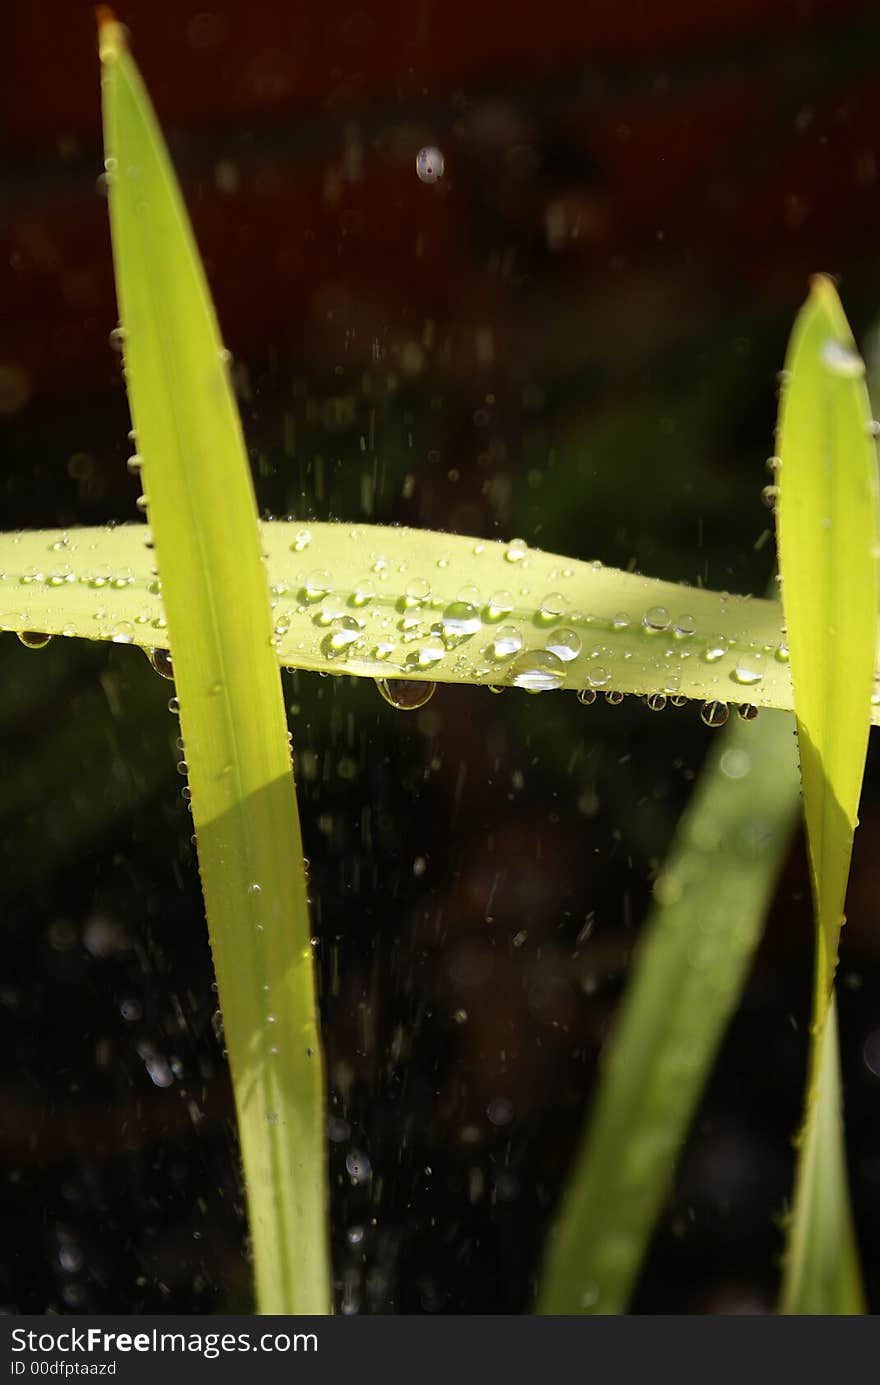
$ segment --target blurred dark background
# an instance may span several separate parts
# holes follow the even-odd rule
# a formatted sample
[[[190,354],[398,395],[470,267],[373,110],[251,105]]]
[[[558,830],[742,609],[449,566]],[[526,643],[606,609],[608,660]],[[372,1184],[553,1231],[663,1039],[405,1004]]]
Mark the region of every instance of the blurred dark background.
[[[786,337],[812,271],[832,272],[863,347],[879,314],[880,19],[871,0],[680,0],[538,6],[521,3],[198,4],[133,1],[120,12],[172,147],[230,350],[263,514],[410,524],[500,538],[517,535],[545,549],[729,590],[762,592],[773,568],[772,519],[760,502]],[[528,1312],[544,1235],[582,1126],[597,1065],[664,852],[711,737],[692,707],[652,714],[639,700],[583,708],[572,695],[492,697],[479,688],[441,688],[420,713],[395,713],[367,682],[285,674],[314,909],[330,1087],[329,1138],[337,1304],[344,1312]],[[7,635],[0,644],[0,1209],[0,1301],[13,1311],[234,1311],[250,1304],[234,1123],[186,806],[181,799],[168,685],[136,650],[58,640],[37,654]],[[91,7],[50,0],[0,11],[0,523],[4,529],[133,521],[138,483],[125,469],[129,425],[119,358],[107,342],[116,321],[100,136],[99,78]],[[807,1049],[812,926],[802,845],[794,844],[745,996],[698,1114],[633,1305],[640,1312],[763,1312],[772,1307]],[[880,935],[876,915],[880,786],[870,764],[842,950],[840,1003],[853,1200],[872,1304],[880,1302]],[[443,150],[445,176],[431,185],[416,177],[416,152],[427,144]]]

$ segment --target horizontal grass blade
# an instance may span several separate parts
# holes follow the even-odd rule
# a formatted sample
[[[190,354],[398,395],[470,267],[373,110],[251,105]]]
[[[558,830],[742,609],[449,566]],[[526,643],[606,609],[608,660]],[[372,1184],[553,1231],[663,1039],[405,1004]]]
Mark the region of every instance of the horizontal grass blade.
[[[818,276],[796,322],[786,360],[786,380],[780,408],[777,534],[797,725],[804,807],[816,923],[815,979],[810,1069],[782,1298],[786,1313],[860,1313],[864,1308],[846,1181],[833,997],[833,981],[872,712],[878,603],[877,592],[878,521],[876,459],[863,366],[831,280]]]
[[[162,582],[164,637],[172,652],[205,904],[237,1109],[260,1312],[309,1314],[329,1312],[322,1066],[317,1024],[305,873],[282,698],[250,472],[220,336],[189,222],[152,108],[118,25],[103,11],[100,26],[105,143],[114,261],[127,383],[149,509],[155,563]],[[96,576],[89,622],[102,630],[106,588]],[[104,637],[126,642],[113,617]],[[145,557],[145,530],[130,537]],[[145,585],[133,626],[149,604]]]
[[[673,696],[791,710],[793,706],[781,608],[776,602],[687,587],[511,544],[397,527],[276,522],[259,526],[271,601],[274,651],[280,665],[358,676],[497,685],[515,682],[523,656],[557,648],[568,657],[549,662],[552,687]],[[168,623],[149,529],[141,524],[108,528],[0,534],[0,630],[34,630],[167,649]],[[880,724],[880,702],[871,711]]]
[[[605,1058],[587,1133],[550,1234],[536,1311],[547,1314],[615,1314],[625,1310],[683,1140],[728,1020],[739,999],[770,898],[797,819],[799,784],[791,716],[769,711],[756,720],[729,726],[714,745],[655,886],[656,902],[647,921]]]

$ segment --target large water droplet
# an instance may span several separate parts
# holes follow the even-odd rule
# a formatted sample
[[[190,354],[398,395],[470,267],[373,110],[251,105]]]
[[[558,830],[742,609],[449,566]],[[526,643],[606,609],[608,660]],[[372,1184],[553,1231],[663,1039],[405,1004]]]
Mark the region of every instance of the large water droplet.
[[[361,623],[352,616],[342,616],[338,621],[338,627],[322,641],[322,650],[328,658],[337,656],[345,651],[360,638],[362,631]]]
[[[494,593],[487,604],[484,614],[487,621],[494,622],[502,619],[513,611],[514,603],[511,593],[505,590],[501,590]]]
[[[47,646],[52,639],[52,635],[33,631],[17,631],[19,641],[26,647],[33,650],[41,649]]]
[[[523,641],[519,630],[512,625],[498,627],[493,640],[491,650],[493,657],[498,660],[507,659],[518,653],[522,648]]]
[[[761,682],[763,678],[763,670],[756,668],[752,665],[742,662],[738,662],[732,672],[731,677],[738,683],[745,686],[754,686]]]
[[[325,570],[314,570],[307,576],[304,589],[308,601],[317,601],[324,597],[329,591],[332,580],[329,573]]]
[[[448,647],[455,645],[470,637],[480,629],[482,622],[478,608],[470,602],[458,600],[447,607],[443,613],[441,621],[442,636]]]
[[[413,579],[406,585],[404,596],[406,605],[410,606],[421,605],[429,599],[431,594],[430,583],[425,579]]]
[[[563,615],[567,607],[567,601],[561,593],[551,593],[543,596],[536,616],[540,622],[549,623],[556,621]]]
[[[661,606],[656,606],[647,610],[643,619],[643,625],[649,632],[658,633],[668,629],[670,622],[670,615],[667,609]]]
[[[550,633],[545,642],[545,648],[564,662],[569,662],[577,657],[582,647],[581,636],[571,628],[559,628]]]
[[[712,700],[702,704],[700,711],[701,720],[708,726],[715,728],[722,726],[727,722],[729,714],[728,704],[722,701]]]
[[[562,688],[565,680],[565,666],[558,656],[546,650],[533,650],[519,655],[511,669],[508,681],[514,686],[535,693]]]
[[[171,651],[160,648],[151,648],[145,651],[151,665],[160,676],[167,679],[174,679]]]
[[[375,683],[384,700],[399,710],[415,710],[425,705],[435,692],[436,684],[428,681],[375,679]]]

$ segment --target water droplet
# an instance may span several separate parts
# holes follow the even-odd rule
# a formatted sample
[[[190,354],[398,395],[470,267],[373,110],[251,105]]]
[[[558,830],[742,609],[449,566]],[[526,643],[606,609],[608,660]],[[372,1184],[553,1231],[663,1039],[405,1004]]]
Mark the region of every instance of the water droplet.
[[[781,663],[788,663],[790,658],[789,651],[787,644],[783,641],[776,648],[774,658]]]
[[[522,637],[518,629],[512,625],[500,626],[495,634],[491,648],[492,656],[498,660],[507,659],[520,652],[523,642]]]
[[[162,677],[168,679],[174,678],[171,654],[168,650],[154,647],[146,650],[147,657],[154,670]]]
[[[696,622],[694,617],[689,614],[682,614],[675,620],[673,628],[673,633],[676,638],[681,639],[689,638],[695,633],[696,627]]]
[[[732,679],[743,686],[754,686],[761,682],[763,678],[763,670],[757,669],[749,665],[742,662],[738,662],[731,674]]]
[[[592,705],[597,699],[598,694],[593,688],[583,688],[578,694],[578,699],[581,704],[586,705]],[[610,694],[605,695],[610,697]]]
[[[331,575],[326,570],[316,569],[307,576],[304,589],[307,601],[317,601],[327,595],[332,583]]]
[[[738,714],[741,719],[745,721],[750,721],[755,719],[758,714],[758,708],[752,704],[740,704],[737,709]]]
[[[45,648],[50,642],[53,635],[30,631],[17,631],[19,641],[27,648],[35,650]]]
[[[125,331],[121,325],[117,325],[109,334],[108,341],[112,350],[122,353],[125,340]]]
[[[131,644],[134,639],[134,627],[129,621],[118,621],[111,627],[110,636],[112,642],[119,644]]]
[[[729,714],[728,704],[722,701],[712,700],[702,704],[700,711],[701,720],[708,726],[715,728],[722,726],[727,722]]]
[[[588,684],[594,688],[602,688],[610,682],[611,676],[610,672],[605,666],[599,665],[594,665],[588,670],[587,677]]]
[[[712,636],[702,653],[702,659],[708,663],[713,663],[717,662],[723,658],[727,652],[727,643],[723,636]]]
[[[834,375],[844,378],[861,378],[865,373],[865,364],[862,358],[851,346],[829,338],[823,345],[821,351],[821,358],[823,362]]]
[[[262,887],[260,883],[255,881],[250,883],[248,887],[248,892],[253,895],[257,895],[261,893]]]
[[[610,705],[616,706],[621,704],[624,699],[624,693],[618,690],[610,690],[605,693],[605,700]]]
[[[631,621],[630,615],[625,611],[620,611],[615,614],[611,622],[613,630],[623,630],[629,628]]]
[[[519,655],[511,669],[508,682],[513,686],[522,688],[531,693],[535,693],[562,688],[565,680],[565,665],[555,654],[548,651],[533,650]]]
[[[407,663],[410,667],[421,669],[427,669],[432,667],[442,660],[446,651],[443,647],[439,647],[435,645],[426,645],[408,656]]]
[[[180,708],[179,705],[179,699],[175,696],[168,700],[168,711],[174,715],[179,715]]]
[[[301,529],[295,534],[293,542],[291,545],[291,550],[297,552],[304,551],[312,543],[312,537],[311,532],[307,529]]]
[[[369,1158],[359,1150],[351,1150],[346,1157],[346,1168],[353,1184],[362,1184],[368,1182],[372,1174],[371,1164]]]
[[[761,497],[762,503],[770,509],[774,509],[778,500],[779,494],[779,488],[775,485],[770,485],[764,486],[761,492]]]
[[[126,464],[127,469],[130,474],[137,474],[140,470],[142,466],[142,457],[137,452],[128,457]]]
[[[409,607],[423,604],[429,600],[431,593],[430,583],[425,579],[412,579],[405,588],[405,602]]]
[[[552,632],[545,641],[545,648],[564,662],[569,662],[577,657],[582,647],[581,636],[571,628],[560,628]]]
[[[416,170],[417,176],[421,182],[431,184],[443,177],[445,166],[444,154],[437,146],[425,146],[419,150],[416,159]]]
[[[548,623],[556,621],[562,616],[567,607],[567,601],[561,593],[551,593],[543,596],[536,616],[540,622]]]
[[[399,710],[415,710],[425,705],[434,693],[436,686],[433,682],[395,679],[391,680],[375,679],[375,683],[384,700]]]
[[[781,459],[778,455],[774,455],[767,458],[765,464],[766,469],[773,474],[777,473],[781,467],[782,463]]]
[[[527,553],[527,546],[524,540],[518,539],[512,539],[507,546],[504,556],[506,561],[510,563],[517,563],[522,561],[525,557]]]
[[[658,633],[664,631],[669,627],[670,621],[670,616],[668,610],[661,606],[656,606],[649,609],[645,614],[643,620],[643,624],[646,629],[653,633]]]
[[[460,600],[452,603],[443,613],[441,624],[442,635],[447,647],[451,647],[470,637],[480,629],[482,622],[478,608],[469,602]]]
[[[488,622],[495,622],[502,619],[513,611],[514,603],[511,593],[505,590],[500,590],[491,596],[485,610],[485,617]]]
[[[665,694],[661,693],[651,693],[646,698],[646,704],[651,711],[660,711],[664,710],[667,704],[667,698]]]
[[[362,633],[362,624],[352,616],[342,616],[338,622],[338,627],[322,641],[322,649],[326,657],[334,657],[344,652],[359,639]]]

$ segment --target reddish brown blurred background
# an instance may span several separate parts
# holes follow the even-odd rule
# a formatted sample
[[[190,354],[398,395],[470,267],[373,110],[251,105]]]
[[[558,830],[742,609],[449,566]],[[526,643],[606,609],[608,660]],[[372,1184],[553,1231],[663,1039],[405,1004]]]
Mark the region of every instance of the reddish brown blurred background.
[[[833,272],[870,362],[879,301],[880,18],[871,0],[511,4],[152,4],[134,1],[120,12],[172,148],[231,351],[261,509],[275,514],[397,522],[529,540],[549,549],[733,590],[763,591],[773,563],[770,519],[759,500],[786,337],[812,271]],[[300,675],[287,685],[315,907],[330,1076],[334,1238],[339,1304],[349,1312],[527,1311],[548,1218],[563,1183],[652,882],[710,737],[690,707],[653,716],[639,703],[615,709],[443,688],[416,719],[390,716],[372,688]],[[3,1208],[10,1229],[0,1297],[28,1311],[207,1309],[248,1303],[236,1159],[188,821],[178,794],[165,688],[130,651],[56,644],[37,657],[6,641],[0,649],[7,702],[0,710],[0,827],[8,976],[3,985]],[[124,468],[128,423],[118,358],[107,343],[116,319],[100,139],[99,78],[91,7],[53,0],[39,7],[8,3],[0,15],[0,516],[3,529],[134,520],[136,484]],[[766,942],[692,1135],[635,1303],[642,1312],[766,1311],[771,1308],[806,1055],[811,921],[800,849],[784,870]],[[854,1199],[872,1293],[880,1260],[880,959],[876,913],[878,785],[868,779],[843,953],[841,1005]],[[430,186],[416,178],[415,153],[426,144],[444,151],[445,177]],[[352,1151],[383,1176],[365,1188],[346,1175]]]

